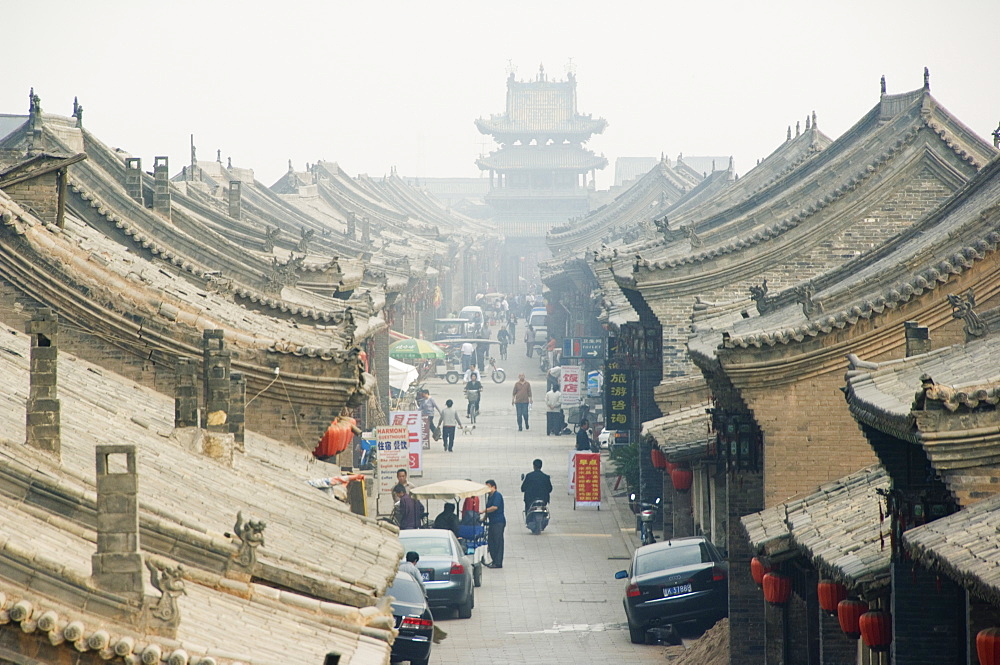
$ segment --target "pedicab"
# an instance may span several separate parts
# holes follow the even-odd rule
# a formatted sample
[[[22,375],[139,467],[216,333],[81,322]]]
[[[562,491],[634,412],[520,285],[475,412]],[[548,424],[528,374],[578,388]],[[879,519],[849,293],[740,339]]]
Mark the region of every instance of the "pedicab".
[[[455,384],[461,379],[464,373],[460,365],[461,361],[460,348],[465,343],[476,345],[478,351],[479,345],[485,345],[487,349],[484,359],[485,369],[481,374],[481,378],[488,376],[496,383],[502,383],[506,376],[505,371],[497,366],[488,349],[489,345],[499,345],[500,341],[471,337],[466,338],[444,339],[436,339],[433,343],[446,350],[448,356],[446,360],[439,364],[438,376],[445,379],[449,384]]]
[[[473,582],[476,587],[481,586],[482,572],[488,551],[487,544],[487,528],[480,518],[478,504],[480,497],[488,494],[489,488],[485,484],[468,480],[455,479],[441,481],[413,488],[409,495],[427,505],[427,500],[434,499],[455,503],[460,522],[458,537],[460,544],[465,548],[466,554],[473,560]],[[477,507],[466,510],[465,504],[473,504]],[[427,510],[427,516],[431,515],[433,511]],[[461,511],[459,505],[464,500]]]

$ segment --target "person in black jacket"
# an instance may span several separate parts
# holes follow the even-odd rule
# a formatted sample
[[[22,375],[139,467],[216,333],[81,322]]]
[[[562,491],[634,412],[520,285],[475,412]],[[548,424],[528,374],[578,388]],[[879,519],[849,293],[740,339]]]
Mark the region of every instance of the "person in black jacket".
[[[550,476],[541,471],[543,463],[539,458],[533,461],[533,471],[525,475],[521,486],[521,490],[524,494],[525,514],[533,501],[537,500],[541,500],[548,504],[552,490]]]
[[[591,444],[589,432],[589,423],[586,419],[580,422],[576,435],[576,443],[575,450],[589,452],[591,451]]]
[[[444,529],[451,530],[458,537],[459,531],[459,519],[455,511],[455,503],[446,502],[441,513],[435,519],[433,525],[434,529]]]

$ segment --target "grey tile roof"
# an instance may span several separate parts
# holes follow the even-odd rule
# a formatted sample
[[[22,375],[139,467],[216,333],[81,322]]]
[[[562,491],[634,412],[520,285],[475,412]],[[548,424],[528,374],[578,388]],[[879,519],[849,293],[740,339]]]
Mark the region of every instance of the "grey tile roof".
[[[1000,426],[1000,412],[995,408],[1000,401],[1000,370],[996,359],[1000,356],[1000,338],[993,334],[985,338],[890,362],[868,363],[855,359],[847,378],[847,397],[851,412],[857,420],[900,439],[920,444],[936,469],[942,471],[993,465],[1000,461],[1000,437],[995,434]]]
[[[994,157],[995,150],[957,121],[926,92],[920,90],[902,95],[886,96],[854,127],[824,150],[818,142],[812,151],[818,153],[815,158],[805,160],[770,182],[761,183],[758,191],[738,202],[730,198],[728,209],[712,214],[692,210],[691,224],[703,243],[694,248],[685,243],[654,243],[649,246],[632,248],[628,255],[639,254],[629,265],[615,267],[619,275],[628,275],[635,269],[635,279],[640,282],[646,274],[684,264],[711,261],[728,254],[743,253],[753,247],[779,237],[801,225],[813,222],[821,211],[840,199],[854,196],[854,191],[876,176],[884,177],[886,169],[906,167],[907,160],[893,159],[905,154],[906,147],[923,135],[933,135],[932,146],[957,156],[975,171]],[[671,222],[683,226],[686,220],[672,217]],[[649,279],[659,279],[654,273]]]
[[[516,146],[508,145],[475,160],[481,170],[489,169],[503,172],[527,169],[566,170],[583,172],[593,169],[601,169],[607,166],[607,159],[577,145],[559,145]]]
[[[0,475],[55,488],[57,493],[86,504],[94,490],[94,447],[114,432],[116,441],[137,445],[141,520],[164,532],[176,533],[176,544],[224,552],[235,548],[223,534],[232,531],[237,511],[267,522],[267,546],[258,550],[258,561],[298,584],[310,584],[322,598],[357,606],[370,605],[392,577],[402,553],[395,529],[351,513],[345,505],[308,486],[307,479],[329,475],[329,465],[315,461],[309,451],[246,431],[245,453],[237,453],[231,467],[188,449],[184,433],[173,429],[173,399],[116,376],[69,354],[60,354],[58,371],[62,426],[61,465],[25,447],[25,401],[28,390],[28,337],[1,326],[0,372],[6,379],[0,387]]]
[[[889,479],[882,466],[873,466],[819,487],[816,492],[798,497],[768,509],[740,518],[753,547],[766,554],[778,554],[795,550],[810,560],[823,576],[838,580],[850,587],[880,586],[888,583],[889,565],[888,522],[880,522],[881,498],[875,490],[889,488]]]
[[[375,611],[336,606],[257,584],[249,584],[188,568],[183,595],[179,599],[180,622],[175,638],[164,638],[136,629],[114,611],[114,594],[97,590],[90,584],[91,556],[96,550],[96,532],[85,528],[67,528],[63,521],[0,495],[0,605],[9,612],[17,602],[30,602],[31,615],[18,622],[27,633],[32,619],[38,624],[34,629],[58,639],[71,622],[81,622],[82,640],[67,640],[62,647],[72,653],[100,650],[100,638],[88,639],[102,630],[109,634],[102,643],[121,652],[118,656],[139,655],[153,644],[161,650],[163,660],[179,650],[187,654],[192,665],[204,662],[201,658],[213,658],[216,663],[322,663],[327,652],[342,652],[342,664],[380,665],[388,659],[391,617]],[[146,582],[146,594],[155,597],[159,594]],[[25,569],[33,571],[27,579],[15,571]],[[157,559],[172,566],[169,559]]]
[[[970,505],[953,514],[911,529],[903,533],[903,546],[915,561],[933,571],[937,571],[947,576],[976,595],[995,605],[1000,605],[1000,516],[1000,495]]]
[[[651,437],[670,462],[704,456],[707,452],[707,447],[710,440],[714,439],[714,435],[709,432],[711,417],[706,411],[711,404],[705,403],[685,408],[656,419],[642,423],[641,435]]]
[[[942,206],[871,255],[862,256],[812,280],[815,313],[808,317],[796,300],[796,289],[788,289],[775,296],[773,311],[737,322],[726,333],[724,344],[728,347],[762,347],[801,342],[855,325],[858,321],[876,318],[887,309],[891,310],[914,299],[930,297],[945,299],[949,282],[981,261],[994,261],[993,254],[1000,243],[1000,160],[995,160],[984,168]]]

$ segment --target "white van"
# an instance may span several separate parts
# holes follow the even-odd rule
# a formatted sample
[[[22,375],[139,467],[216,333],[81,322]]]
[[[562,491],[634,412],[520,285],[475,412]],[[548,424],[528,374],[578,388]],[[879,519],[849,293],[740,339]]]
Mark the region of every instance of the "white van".
[[[478,306],[465,306],[459,313],[459,318],[461,318],[472,321],[476,328],[481,330],[485,323],[485,317],[482,308]]]
[[[546,320],[547,311],[545,307],[535,307],[530,312],[528,318],[528,325],[525,333],[526,353],[528,357],[532,357],[535,346],[540,351],[544,350],[548,340]]]

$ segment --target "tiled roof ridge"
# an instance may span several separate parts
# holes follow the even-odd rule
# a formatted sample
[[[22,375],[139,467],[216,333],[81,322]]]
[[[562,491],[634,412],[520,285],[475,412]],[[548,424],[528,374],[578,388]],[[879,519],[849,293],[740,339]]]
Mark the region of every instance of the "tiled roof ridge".
[[[860,319],[868,319],[883,312],[887,308],[892,309],[929,290],[933,290],[948,282],[952,275],[960,275],[975,263],[996,250],[1000,242],[1000,202],[979,211],[978,216],[984,223],[994,218],[996,223],[977,240],[954,251],[950,256],[939,260],[932,256],[934,263],[898,281],[884,290],[881,295],[843,307],[835,312],[827,313],[801,325],[765,332],[759,332],[733,336],[723,333],[725,348],[772,346],[802,341],[807,337],[813,337],[855,324]],[[935,220],[947,213],[951,204],[960,197],[953,196],[927,219]],[[784,290],[778,298],[792,294],[797,287]],[[1000,162],[995,161],[990,170],[1000,170]],[[963,191],[975,182],[967,183]]]
[[[574,225],[568,222],[550,229],[547,234],[547,240],[552,241],[560,241],[564,239],[582,235],[589,231],[594,231],[593,227],[631,206],[650,191],[667,181],[682,192],[686,191],[686,185],[677,178],[677,183],[667,176],[673,171],[660,160],[656,165],[613,201],[585,216],[581,221],[591,220],[589,224],[582,224]]]
[[[633,274],[644,270],[649,272],[705,262],[755,246],[778,237],[795,228],[818,212],[857,189],[865,181],[874,175],[894,157],[896,153],[915,140],[918,134],[917,128],[913,128],[872,161],[860,168],[834,191],[807,205],[800,208],[798,212],[785,217],[782,221],[755,232],[748,237],[731,240],[724,245],[676,259],[654,260],[644,259],[637,252],[633,263]]]
[[[128,220],[112,212],[98,196],[88,191],[81,182],[70,177],[69,182],[71,189],[76,193],[102,216],[131,239],[136,246],[148,250],[154,255],[201,279],[211,281],[213,271],[198,265],[158,242]],[[290,313],[315,320],[339,324],[352,322],[352,307],[348,305],[343,312],[318,310],[316,308],[286,304],[280,297],[273,297],[246,286],[233,288],[235,294],[274,310]],[[316,267],[313,271],[322,272],[329,269],[329,264],[324,264]]]
[[[301,355],[339,362],[343,362],[356,353],[355,349],[348,348],[352,335],[351,331],[355,325],[349,311],[345,310],[343,326],[347,337],[342,340],[343,348],[324,348],[294,343],[284,339],[273,339],[266,345],[262,343],[249,345],[260,350],[286,354]],[[157,292],[157,299],[149,301],[150,306],[158,307],[158,314],[167,319],[176,319],[181,317],[184,308],[164,301],[161,293],[153,287],[153,291]],[[4,222],[9,226],[20,227],[19,234],[24,235],[31,228],[40,224],[21,214],[12,213],[8,208],[0,212],[0,219],[10,218],[10,222]],[[244,341],[257,339],[249,332],[230,325],[221,327],[230,330],[235,337]],[[148,346],[152,338],[148,334],[140,336]],[[115,311],[116,319],[128,319],[124,314]],[[125,336],[135,335],[137,331],[129,330]],[[177,348],[176,352],[184,354],[190,352]],[[178,339],[173,343],[183,345],[182,341]]]

